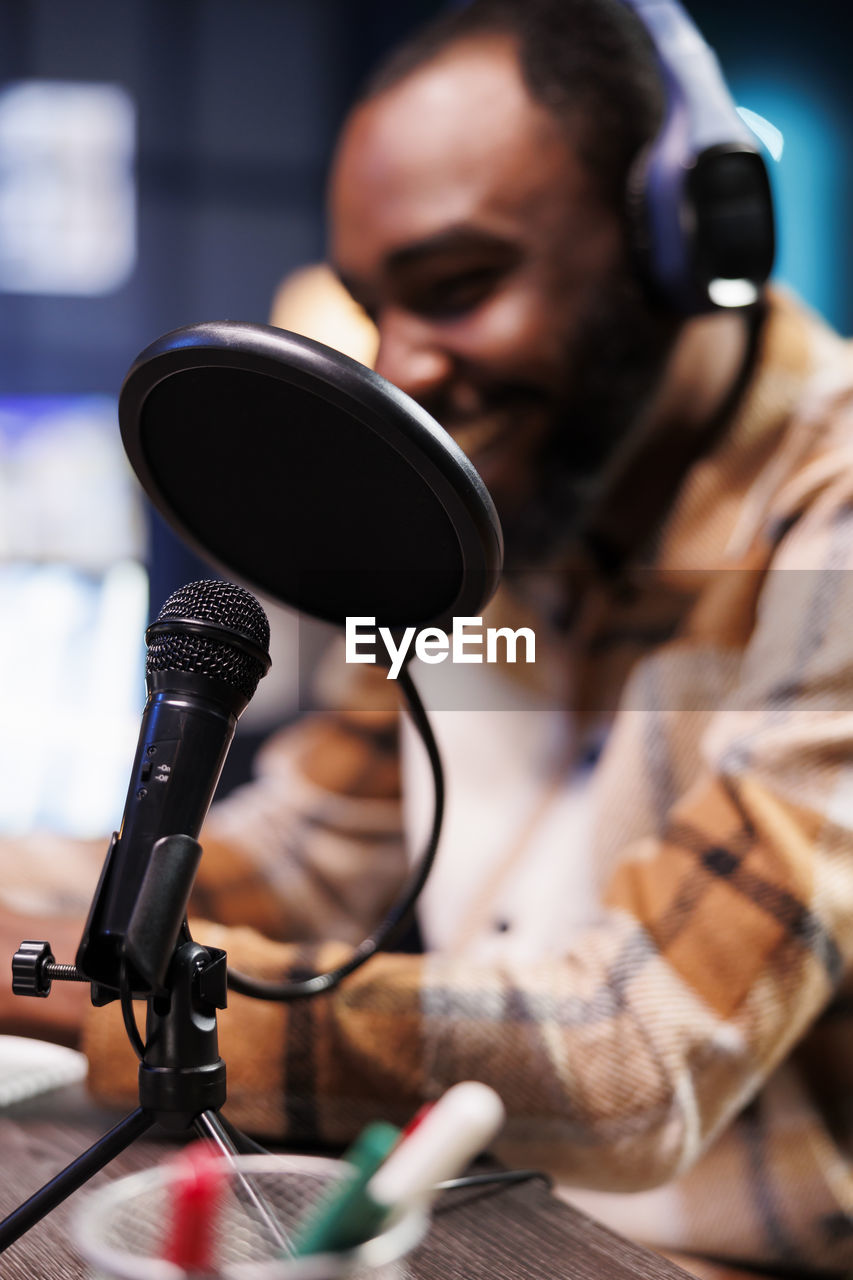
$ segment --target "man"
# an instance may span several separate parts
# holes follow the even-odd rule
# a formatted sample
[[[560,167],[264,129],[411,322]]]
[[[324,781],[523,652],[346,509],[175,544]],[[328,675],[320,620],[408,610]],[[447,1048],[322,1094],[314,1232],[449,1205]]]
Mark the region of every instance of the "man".
[[[422,914],[426,955],[378,955],[330,996],[282,1007],[236,999],[221,1022],[232,1118],[260,1130],[343,1142],[371,1115],[400,1119],[458,1078],[481,1078],[498,1088],[510,1112],[502,1153],[510,1160],[549,1168],[568,1184],[622,1194],[595,1206],[648,1243],[769,1266],[845,1269],[853,1258],[851,1184],[845,1149],[846,1075],[853,1048],[845,1001],[853,940],[853,835],[845,785],[852,753],[853,490],[853,372],[846,346],[792,302],[771,295],[756,310],[681,322],[645,288],[628,250],[624,212],[629,166],[663,110],[654,61],[632,17],[614,0],[479,0],[393,61],[354,110],[342,136],[331,183],[332,261],[379,329],[378,370],[425,404],[469,452],[493,493],[506,529],[510,572],[500,608],[540,617],[541,671],[558,683],[559,703],[537,686],[490,718],[450,708],[444,719],[456,807]],[[405,869],[393,688],[368,674],[342,712],[322,714],[271,743],[257,782],[210,818],[197,906],[223,924],[196,926],[202,940],[227,947],[233,966],[269,976],[333,965],[373,922]],[[135,1064],[109,1011],[94,1010],[85,1029],[96,1087],[110,1098],[132,1087]]]

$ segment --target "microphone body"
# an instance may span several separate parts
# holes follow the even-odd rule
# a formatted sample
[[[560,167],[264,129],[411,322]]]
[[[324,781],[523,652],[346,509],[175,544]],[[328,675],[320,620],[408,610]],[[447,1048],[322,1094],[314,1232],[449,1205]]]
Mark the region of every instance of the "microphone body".
[[[141,887],[147,864],[147,855],[158,839],[167,834],[182,834],[197,838],[213,797],[236,727],[237,715],[194,691],[178,687],[153,691],[146,704],[117,843],[122,868],[105,888],[104,910],[112,932],[120,937],[126,930]]]
[[[268,665],[269,627],[261,606],[250,593],[229,583],[214,581],[190,584],[171,596],[146,634],[149,645],[146,680],[148,692],[120,828],[111,845],[77,955],[77,966],[88,979],[114,989],[120,985],[124,965],[136,991],[159,986],[168,957],[157,954],[176,942],[200,854],[197,839],[214,794],[240,716]]]

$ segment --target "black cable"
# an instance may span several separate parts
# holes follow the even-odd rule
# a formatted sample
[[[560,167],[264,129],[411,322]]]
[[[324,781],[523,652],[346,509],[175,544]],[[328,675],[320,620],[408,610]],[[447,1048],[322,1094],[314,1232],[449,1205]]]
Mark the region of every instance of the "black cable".
[[[123,958],[120,963],[120,973],[119,982],[120,1002],[124,1024],[128,1037],[137,1057],[141,1062],[144,1058],[146,1049],[138,1029],[133,1008],[132,989],[128,976],[126,962]]]
[[[411,912],[432,867],[439,841],[444,811],[444,780],[439,751],[425,710],[408,670],[405,666],[398,678],[410,717],[425,747],[433,773],[435,800],[432,827],[425,851],[399,897],[377,929],[356,947],[350,959],[336,969],[301,980],[278,983],[249,976],[228,968],[228,987],[238,993],[253,998],[282,1002],[314,996],[329,991],[381,949],[387,949],[402,932],[408,923]]]
[[[496,1184],[513,1184],[537,1179],[543,1181],[550,1190],[553,1186],[553,1178],[547,1173],[541,1170],[523,1169],[521,1170],[503,1170],[487,1173],[467,1175],[441,1182],[435,1185],[437,1190],[446,1191]]]

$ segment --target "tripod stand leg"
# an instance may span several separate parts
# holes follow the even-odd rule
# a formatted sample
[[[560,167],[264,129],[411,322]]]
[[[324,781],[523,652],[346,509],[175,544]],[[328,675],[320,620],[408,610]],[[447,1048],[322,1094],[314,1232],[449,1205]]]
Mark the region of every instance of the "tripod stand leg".
[[[283,1255],[290,1256],[293,1251],[289,1239],[267,1203],[252,1185],[250,1180],[243,1174],[235,1171],[235,1192],[267,1233],[277,1248]],[[240,1153],[237,1145],[218,1113],[207,1109],[195,1118],[193,1125],[199,1135],[206,1139],[227,1159],[233,1162],[233,1158]]]
[[[246,1133],[231,1123],[220,1110],[217,1114],[220,1123],[230,1138],[235,1150],[240,1154],[251,1155],[249,1154],[266,1155],[271,1154],[270,1150],[249,1137]]]
[[[141,1108],[137,1108],[104,1135],[0,1223],[0,1253],[126,1148],[153,1124],[153,1119]]]

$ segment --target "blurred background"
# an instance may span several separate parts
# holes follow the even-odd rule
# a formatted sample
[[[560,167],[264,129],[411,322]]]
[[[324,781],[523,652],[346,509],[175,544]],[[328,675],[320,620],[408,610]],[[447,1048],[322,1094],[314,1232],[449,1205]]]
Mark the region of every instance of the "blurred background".
[[[143,699],[144,627],[172,589],[209,572],[152,516],[124,462],[114,414],[117,392],[134,356],[161,333],[198,320],[268,321],[279,282],[296,269],[322,259],[324,246],[323,180],[337,127],[365,73],[382,53],[442,6],[434,0],[86,0],[0,0],[0,718],[0,835],[45,828],[89,837],[109,831],[119,822]],[[692,0],[687,6],[720,56],[736,101],[774,126],[766,135],[781,157],[771,166],[781,228],[776,278],[789,284],[844,333],[853,333],[852,167],[847,164],[853,131],[848,52],[853,13],[835,0],[813,0],[808,6]],[[250,755],[265,732],[297,711],[305,688],[300,673],[323,640],[320,631],[276,610],[273,670],[244,717],[223,781],[226,788],[247,775]]]

